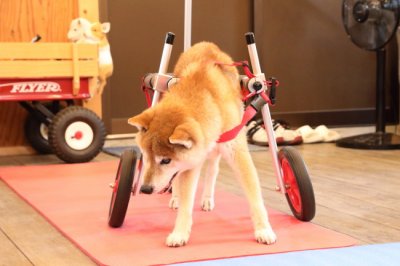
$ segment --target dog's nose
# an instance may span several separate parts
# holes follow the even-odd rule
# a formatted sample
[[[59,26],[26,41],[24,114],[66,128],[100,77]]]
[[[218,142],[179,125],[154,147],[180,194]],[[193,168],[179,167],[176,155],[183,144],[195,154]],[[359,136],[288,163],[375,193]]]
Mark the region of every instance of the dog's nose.
[[[149,185],[142,185],[140,191],[141,192],[145,194],[152,194],[153,192],[153,188],[154,190],[153,186]]]

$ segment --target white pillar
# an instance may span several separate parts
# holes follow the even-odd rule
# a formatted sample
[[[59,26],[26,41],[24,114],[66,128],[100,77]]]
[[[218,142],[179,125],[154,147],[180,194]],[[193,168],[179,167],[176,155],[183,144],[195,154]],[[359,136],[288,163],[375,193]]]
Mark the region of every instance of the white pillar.
[[[185,0],[184,15],[184,51],[185,51],[191,47],[191,36],[192,12],[192,0]]]

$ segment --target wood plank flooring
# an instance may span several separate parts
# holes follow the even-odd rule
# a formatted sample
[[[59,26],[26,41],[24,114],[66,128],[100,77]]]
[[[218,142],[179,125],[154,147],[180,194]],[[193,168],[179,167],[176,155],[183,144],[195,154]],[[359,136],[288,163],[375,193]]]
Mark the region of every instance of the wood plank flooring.
[[[362,244],[393,242],[400,242],[400,150],[384,151],[362,150],[339,148],[331,143],[301,145],[297,147],[308,167],[314,188],[317,206],[317,214],[312,222],[331,229],[354,237]],[[35,211],[10,190],[4,183],[0,182],[0,265],[95,265],[92,261],[65,238]],[[269,153],[266,148],[264,150],[251,152],[259,173],[265,201],[268,206],[287,213],[291,213],[284,196],[275,190],[275,178]],[[0,157],[0,166],[13,165],[40,164],[48,164],[61,163],[58,159],[51,155],[37,156],[22,156]],[[222,163],[220,176],[217,185],[222,188],[238,194],[243,192],[226,164]],[[116,160],[117,158],[101,153],[94,161]]]

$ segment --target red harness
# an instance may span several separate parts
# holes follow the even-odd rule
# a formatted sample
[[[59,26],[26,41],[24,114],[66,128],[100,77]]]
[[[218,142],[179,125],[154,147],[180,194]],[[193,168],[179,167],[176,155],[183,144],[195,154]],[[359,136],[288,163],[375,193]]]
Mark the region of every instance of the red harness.
[[[251,104],[249,104],[245,110],[240,124],[236,126],[230,130],[225,132],[221,135],[217,141],[217,143],[221,143],[229,141],[234,139],[239,133],[247,124],[257,113],[259,109]],[[250,92],[247,87],[243,86],[242,89],[243,101],[246,101],[255,95],[259,94],[266,103],[271,104],[271,100],[264,90],[260,91],[256,91]],[[249,65],[247,61],[243,61],[239,62],[235,62],[230,64],[219,62],[215,62],[216,65],[237,66],[241,66],[246,76],[250,79],[256,77],[251,71]],[[150,88],[147,87],[143,80],[142,85],[142,89],[145,94],[147,104],[150,108],[152,102],[150,93],[149,92]],[[272,87],[272,81],[264,81],[264,85],[268,87]],[[275,86],[279,86],[279,81],[276,80]]]
[[[259,109],[253,105],[249,104],[245,110],[240,124],[231,129],[232,130],[227,131],[220,135],[219,140],[218,138],[217,143],[221,143],[229,141],[234,139],[253,117],[258,113]],[[259,94],[266,103],[271,104],[271,101],[268,95],[263,91],[260,92],[256,91],[250,92],[247,87],[243,86],[242,89],[243,101],[246,101],[257,94]],[[250,79],[256,77],[250,70],[249,64],[246,60],[241,62],[235,62],[231,64],[216,62],[215,64],[219,65],[236,66],[241,66],[246,76]],[[264,85],[269,87],[273,85],[271,81],[265,81]],[[276,86],[278,86],[280,82],[276,81]]]

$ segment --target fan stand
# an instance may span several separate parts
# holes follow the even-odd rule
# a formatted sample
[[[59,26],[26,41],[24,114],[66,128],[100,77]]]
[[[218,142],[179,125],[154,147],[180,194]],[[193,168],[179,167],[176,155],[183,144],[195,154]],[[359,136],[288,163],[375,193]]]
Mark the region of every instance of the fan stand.
[[[390,133],[385,133],[385,123],[386,125],[385,116],[385,76],[386,52],[385,48],[376,50],[377,58],[377,80],[376,103],[376,132],[372,133],[343,138],[337,141],[336,144],[339,147],[349,148],[364,149],[386,150],[391,149],[400,149],[400,136]]]

